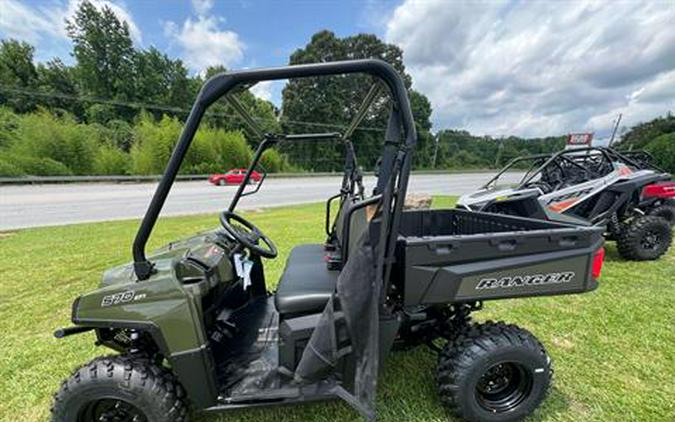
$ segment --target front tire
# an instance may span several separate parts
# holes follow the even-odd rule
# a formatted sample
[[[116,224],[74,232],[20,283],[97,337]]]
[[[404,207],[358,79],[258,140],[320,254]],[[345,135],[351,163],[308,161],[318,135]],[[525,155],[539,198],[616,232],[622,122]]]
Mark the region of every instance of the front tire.
[[[95,359],[75,370],[71,377],[64,381],[60,389],[55,395],[52,410],[52,421],[57,422],[123,421],[144,422],[176,421],[183,422],[187,420],[187,405],[183,389],[169,370],[151,363],[149,359],[122,355],[101,357]]]
[[[500,323],[488,322],[484,324],[477,324],[445,346],[439,357],[437,371],[437,383],[441,401],[459,418],[469,421],[513,421],[520,420],[531,414],[545,398],[549,389],[553,373],[549,359],[543,346],[531,333],[514,325]]]
[[[672,239],[671,225],[663,218],[649,215],[637,217],[628,223],[623,224],[617,240],[617,249],[620,255],[625,259],[639,261],[650,260],[654,260],[665,254],[670,246]]]

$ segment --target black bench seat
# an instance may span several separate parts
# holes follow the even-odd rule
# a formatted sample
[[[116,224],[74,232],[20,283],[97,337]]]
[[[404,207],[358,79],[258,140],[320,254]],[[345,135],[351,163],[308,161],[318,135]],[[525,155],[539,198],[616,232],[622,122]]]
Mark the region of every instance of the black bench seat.
[[[289,256],[283,273],[279,281],[275,299],[275,306],[280,315],[295,315],[321,312],[331,295],[335,290],[339,271],[328,270],[324,258],[325,254],[324,245],[320,244],[303,244],[293,248]]]

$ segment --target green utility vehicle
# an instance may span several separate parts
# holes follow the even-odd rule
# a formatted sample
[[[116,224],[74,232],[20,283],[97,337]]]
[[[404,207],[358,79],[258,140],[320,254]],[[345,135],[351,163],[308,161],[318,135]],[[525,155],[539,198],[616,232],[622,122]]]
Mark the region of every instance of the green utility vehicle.
[[[375,392],[379,370],[395,342],[413,337],[436,348],[441,341],[436,378],[441,401],[463,419],[484,421],[521,419],[531,413],[545,397],[552,375],[550,361],[541,343],[528,331],[505,323],[472,323],[469,316],[487,300],[587,292],[596,288],[603,257],[601,228],[453,209],[402,211],[417,137],[404,81],[390,65],[374,59],[230,72],[214,76],[203,85],[133,243],[133,262],[107,271],[99,288],[76,298],[72,306],[72,326],[55,331],[58,338],[93,330],[97,343],[118,353],[97,358],[75,370],[56,393],[51,415],[55,421],[185,421],[193,411],[214,412],[269,405],[294,404],[339,397],[368,419],[375,418]],[[260,81],[295,78],[314,78],[365,73],[390,94],[390,114],[375,186],[369,195],[351,189],[338,216],[341,235],[334,240],[339,243],[341,266],[327,266],[323,241],[293,247],[275,292],[268,291],[263,262],[278,257],[275,242],[235,210],[243,196],[260,190],[265,180],[252,187],[247,181],[265,151],[282,142],[335,140],[335,134],[263,134],[240,106],[235,93]],[[247,173],[227,209],[220,214],[220,227],[171,244],[146,256],[147,241],[206,109],[224,96],[261,139]]]

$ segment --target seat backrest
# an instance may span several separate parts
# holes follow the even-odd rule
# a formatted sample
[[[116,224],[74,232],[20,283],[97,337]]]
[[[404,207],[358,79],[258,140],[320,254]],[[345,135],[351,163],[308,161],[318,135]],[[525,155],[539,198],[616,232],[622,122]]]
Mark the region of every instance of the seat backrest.
[[[356,245],[364,232],[368,229],[367,207],[361,207],[353,212],[350,217],[348,237],[346,240],[347,244],[346,252],[343,252],[344,260],[346,263],[347,255],[351,251],[355,250]]]
[[[342,201],[334,222],[334,233],[337,240],[337,244],[340,248],[344,238],[343,232],[345,225],[345,219],[349,209],[353,201],[350,196],[346,196]]]
[[[336,232],[338,235],[338,245],[341,251],[342,265],[346,263],[349,253],[353,249],[361,236],[368,227],[368,206],[363,206],[363,201],[345,201],[346,207],[342,210],[341,227]]]

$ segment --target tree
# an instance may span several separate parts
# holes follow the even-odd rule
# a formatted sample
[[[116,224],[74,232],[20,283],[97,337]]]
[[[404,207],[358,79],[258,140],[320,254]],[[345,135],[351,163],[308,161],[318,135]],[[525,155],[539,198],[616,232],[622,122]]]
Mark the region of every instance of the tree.
[[[631,128],[623,134],[620,141],[617,146],[622,149],[639,149],[643,148],[649,143],[661,135],[671,133],[675,133],[675,116],[669,112],[665,116],[659,117],[647,122],[640,123]]]
[[[670,173],[675,173],[675,132],[672,133],[660,135],[652,141],[648,143],[645,149],[651,153],[655,157],[657,164]]]
[[[268,133],[278,133],[281,129],[277,119],[277,110],[271,102],[256,97],[248,90],[244,89],[228,94],[233,95],[253,119],[262,131]],[[254,139],[246,123],[224,98],[218,101],[209,107],[208,113],[206,120],[210,125],[228,130],[245,130],[249,144],[254,144],[260,141],[259,139]],[[208,68],[205,74],[206,79],[219,73],[226,72],[225,66],[214,66]]]
[[[41,105],[51,109],[61,109],[72,113],[81,118],[84,112],[82,104],[79,100],[73,99],[79,95],[76,79],[72,68],[65,65],[58,57],[44,64],[39,64],[37,68],[39,90],[45,93],[53,96],[44,96],[40,101]]]
[[[26,42],[22,42],[12,39],[0,41],[0,105],[6,105],[20,113],[31,111],[35,109],[36,103],[33,95],[24,91],[34,89],[37,81],[37,71],[33,63],[34,48]]]
[[[97,97],[108,98],[121,101],[133,100],[135,88],[133,81],[133,68],[135,53],[127,22],[121,22],[109,7],[103,6],[100,11],[90,2],[85,0],[81,3],[72,20],[66,20],[66,29],[74,45],[73,54],[77,61],[75,72],[85,94]]]
[[[339,131],[351,121],[370,88],[377,81],[369,75],[340,76],[303,78],[289,81],[283,91],[282,120],[286,130],[293,132]],[[354,59],[377,58],[388,62],[403,76],[407,87],[411,86],[411,77],[405,72],[400,47],[382,42],[372,34],[360,34],[340,39],[329,31],[321,31],[313,35],[309,43],[303,48],[297,50],[290,56],[290,64],[296,64]],[[387,89],[381,85],[378,95],[361,126],[368,129],[358,130],[352,135],[360,164],[372,168],[380,154],[390,105]],[[308,169],[323,170],[339,170],[342,164],[340,146],[314,142],[310,143],[289,145],[287,151],[294,162]],[[427,131],[431,126],[429,120],[431,108],[427,99],[421,94],[411,92],[411,103],[415,112],[420,132]],[[325,127],[320,124],[332,123],[337,127]],[[317,122],[317,125],[299,122]]]
[[[133,58],[134,83],[134,95],[138,101],[145,103],[160,104],[169,107],[183,108],[192,101],[196,93],[196,88],[190,82],[187,69],[180,59],[173,60],[152,46],[149,50],[137,51]],[[161,116],[162,112],[157,110],[155,117]]]

